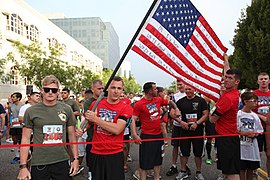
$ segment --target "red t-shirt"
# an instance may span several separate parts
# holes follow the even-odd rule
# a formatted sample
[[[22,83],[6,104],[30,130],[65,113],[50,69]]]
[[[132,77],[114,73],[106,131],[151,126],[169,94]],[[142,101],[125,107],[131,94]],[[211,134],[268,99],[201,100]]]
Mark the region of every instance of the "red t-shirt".
[[[220,115],[220,118],[216,121],[215,126],[216,132],[221,135],[230,134],[236,134],[238,133],[237,126],[237,116],[239,101],[239,96],[240,94],[237,89],[232,89],[234,90],[231,90],[222,94],[222,95],[215,105],[217,109],[216,110],[217,114]]]
[[[268,92],[263,92],[258,89],[256,90],[254,90],[253,93],[258,96],[258,103],[255,109],[254,110],[255,113],[265,115],[263,116],[267,116],[268,112],[269,112],[270,98],[270,90],[266,91]],[[266,127],[266,126],[265,122],[261,120],[261,124],[262,123],[264,130]]]
[[[95,124],[94,125],[94,133],[92,142],[105,142],[103,143],[97,144],[93,143],[92,146],[91,153],[104,155],[115,154],[123,151],[123,142],[121,142],[123,139],[124,130],[118,135],[113,134],[103,129]],[[128,105],[121,101],[119,103],[115,104],[111,104],[107,102],[107,98],[103,98],[100,102],[96,110],[97,110],[97,116],[101,118],[103,120],[110,122],[117,123],[117,122],[119,118],[125,120],[129,119],[132,115],[132,106]],[[91,110],[92,108],[95,103],[92,103],[92,104],[90,108]],[[106,143],[106,141],[110,141],[115,143]]]
[[[144,134],[158,135],[159,134],[162,132],[161,129],[160,110],[161,106],[166,105],[168,104],[168,100],[159,97],[155,97],[151,100],[147,100],[144,98],[143,98],[134,105],[133,115],[138,117],[141,123],[141,132]]]

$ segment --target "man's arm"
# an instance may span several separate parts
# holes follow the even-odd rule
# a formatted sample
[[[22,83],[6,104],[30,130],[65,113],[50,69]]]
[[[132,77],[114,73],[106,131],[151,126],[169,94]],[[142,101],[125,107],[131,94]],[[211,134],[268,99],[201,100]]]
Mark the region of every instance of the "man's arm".
[[[4,130],[5,122],[5,116],[3,112],[1,115],[0,113],[1,123],[1,129],[0,130],[3,131]]]
[[[31,176],[29,171],[26,166],[26,165],[27,163],[28,154],[30,147],[28,146],[24,146],[20,148],[20,165],[22,165],[26,167],[20,168],[18,179],[27,179],[27,176],[30,180],[31,178]],[[32,129],[24,127],[23,128],[22,133],[22,137],[21,144],[30,144],[30,140],[32,131]]]
[[[139,141],[135,143],[140,143],[141,142],[141,138],[138,136],[136,128],[136,123],[135,125],[136,121],[139,121],[139,118],[138,117],[133,115],[132,117],[132,121],[130,125],[132,138],[135,140]]]
[[[104,129],[116,135],[118,135],[125,129],[126,125],[126,121],[120,118],[117,121],[117,123],[109,122],[103,120],[96,116],[96,113],[91,111],[87,111],[85,114],[86,118],[89,121],[94,123]]]
[[[193,124],[191,125],[190,129],[192,130],[196,130],[197,126],[203,123],[208,119],[209,115],[209,110],[205,110],[201,113],[203,114],[202,117]]]
[[[76,144],[71,144],[70,146],[73,154],[74,160],[71,166],[70,171],[70,176],[72,176],[76,175],[77,172],[79,167],[79,163],[78,150],[78,145]],[[76,136],[75,135],[75,130],[74,126],[68,126],[68,132],[69,142],[77,142]]]
[[[209,121],[212,123],[214,123],[219,120],[220,116],[219,116],[215,114],[211,115],[210,114]]]

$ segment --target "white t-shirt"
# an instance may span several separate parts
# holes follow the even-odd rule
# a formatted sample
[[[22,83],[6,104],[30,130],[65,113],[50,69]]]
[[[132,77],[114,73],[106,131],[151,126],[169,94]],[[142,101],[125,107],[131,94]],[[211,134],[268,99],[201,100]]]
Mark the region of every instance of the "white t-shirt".
[[[175,93],[174,96],[175,103],[182,98],[186,96],[186,93],[183,93],[179,91],[180,92]],[[174,120],[173,125],[176,126],[180,127],[180,123],[178,121]]]
[[[24,105],[20,108],[18,116],[24,116],[26,109],[27,109],[32,106],[28,103]]]
[[[239,110],[237,114],[237,123],[238,131],[252,132],[261,133],[263,132],[263,128],[261,124],[261,122],[258,116],[253,112],[248,113],[244,112],[241,110]],[[246,136],[240,136],[240,142],[241,156],[241,160],[256,161],[260,161],[260,155],[258,145],[257,138],[250,138]]]

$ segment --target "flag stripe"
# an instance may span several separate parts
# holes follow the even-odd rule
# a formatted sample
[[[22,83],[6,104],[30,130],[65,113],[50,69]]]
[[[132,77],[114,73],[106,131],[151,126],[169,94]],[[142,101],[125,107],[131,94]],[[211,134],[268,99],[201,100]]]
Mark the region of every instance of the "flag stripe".
[[[151,58],[149,54],[155,54],[148,49],[144,52],[144,51],[140,49],[137,45],[134,45],[132,48],[133,51],[137,53],[145,59],[149,61],[151,63],[158,67],[169,74],[175,77],[175,78],[179,78],[186,82],[192,87],[196,89],[200,92],[204,94],[208,97],[214,100],[217,100],[219,97],[219,91],[217,92],[207,89],[199,84],[190,80],[190,79],[183,76],[177,72],[170,68],[169,70],[167,69],[169,65],[162,64],[162,61],[164,61],[153,56]],[[135,43],[137,44],[142,48],[146,48],[144,45],[144,44],[139,45],[139,43]],[[148,53],[147,55],[145,52],[148,52]]]
[[[199,76],[209,80],[217,84],[221,83],[220,82],[220,76],[216,76],[210,71],[208,71],[204,69],[200,66],[197,65],[200,63],[196,63],[195,67],[194,65],[196,61],[194,59],[192,64],[191,62],[192,61],[185,57],[181,52],[186,51],[189,55],[189,52],[185,50],[185,49],[180,52],[175,46],[170,42],[154,27],[150,24],[149,23],[146,27],[146,31],[147,30],[151,33],[163,44],[170,50],[172,54],[173,54],[180,59],[181,59],[184,64],[191,70],[196,74]],[[213,76],[217,77],[217,79],[213,78]],[[192,58],[191,54],[190,57],[191,58]],[[177,65],[174,66],[177,67]]]
[[[199,20],[200,22],[206,30],[210,35],[210,36],[216,44],[221,50],[220,52],[226,52],[227,50],[228,49],[224,46],[223,45],[220,40],[217,36],[216,34],[210,26],[203,16],[200,16]]]
[[[221,55],[213,45],[213,44],[210,43],[210,42],[206,37],[198,26],[197,25],[196,30],[203,40],[207,45],[212,52],[220,59],[223,59],[223,55]]]
[[[140,41],[146,46],[150,49],[165,62],[171,67],[181,74],[185,77],[193,81],[193,82],[200,83],[205,87],[208,89],[216,89],[216,91],[219,91],[219,87],[216,88],[208,84],[215,84],[204,77],[206,77],[206,76],[202,74],[195,69],[193,69],[193,74],[197,74],[195,75],[185,73],[179,66],[178,66],[158,47],[154,44],[147,38],[143,35],[142,34],[139,38]],[[157,31],[153,33],[158,37],[163,35],[159,34]],[[184,58],[181,54],[182,53],[178,52],[174,54],[179,54],[178,56],[181,56],[181,58]],[[212,79],[212,81],[216,81],[216,83],[219,83],[219,81]],[[173,46],[168,44],[167,45],[167,46],[170,50],[170,46]],[[190,64],[186,66],[190,69],[191,64]],[[155,34],[156,32],[158,34]],[[164,42],[167,43],[169,42]],[[153,30],[151,31],[153,32]],[[198,75],[199,73],[200,75]],[[199,76],[201,75],[201,77]],[[198,73],[195,73],[196,72]]]
[[[192,49],[206,59],[207,59],[207,61],[211,63],[212,67],[213,68],[212,71],[222,72],[223,68],[223,61],[219,62],[220,59],[214,54],[212,52],[207,44],[199,34],[197,38],[195,35],[190,38],[190,42],[188,44]],[[197,33],[196,29],[195,32],[196,33]]]

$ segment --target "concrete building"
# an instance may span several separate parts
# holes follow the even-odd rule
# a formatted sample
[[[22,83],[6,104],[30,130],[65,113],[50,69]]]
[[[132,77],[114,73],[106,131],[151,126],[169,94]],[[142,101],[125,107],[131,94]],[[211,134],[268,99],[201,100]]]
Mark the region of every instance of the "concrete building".
[[[14,41],[19,41],[23,44],[28,45],[34,42],[41,43],[44,48],[47,48],[51,45],[56,42],[60,44],[63,50],[62,55],[60,60],[67,63],[69,65],[81,67],[83,65],[85,69],[89,69],[94,73],[101,75],[103,67],[102,65],[103,61],[88,49],[86,48],[73,38],[49,20],[43,15],[38,12],[22,0],[8,0],[8,2],[5,0],[0,0],[0,58],[5,59],[8,53],[12,51],[15,55],[19,53],[16,50],[12,45]],[[23,77],[20,77],[16,67],[11,63],[6,64],[5,73],[10,73],[11,71],[14,75],[14,79],[10,80],[10,84],[14,84],[20,86],[24,86],[27,84],[27,80]],[[0,91],[0,100],[1,98],[1,89]]]
[[[55,24],[75,39],[103,60],[103,67],[106,68],[114,69],[116,65],[120,58],[119,38],[112,25],[110,22],[104,22],[98,17],[93,17],[71,18],[67,18],[60,14],[50,14],[52,15],[47,14],[47,17]]]

